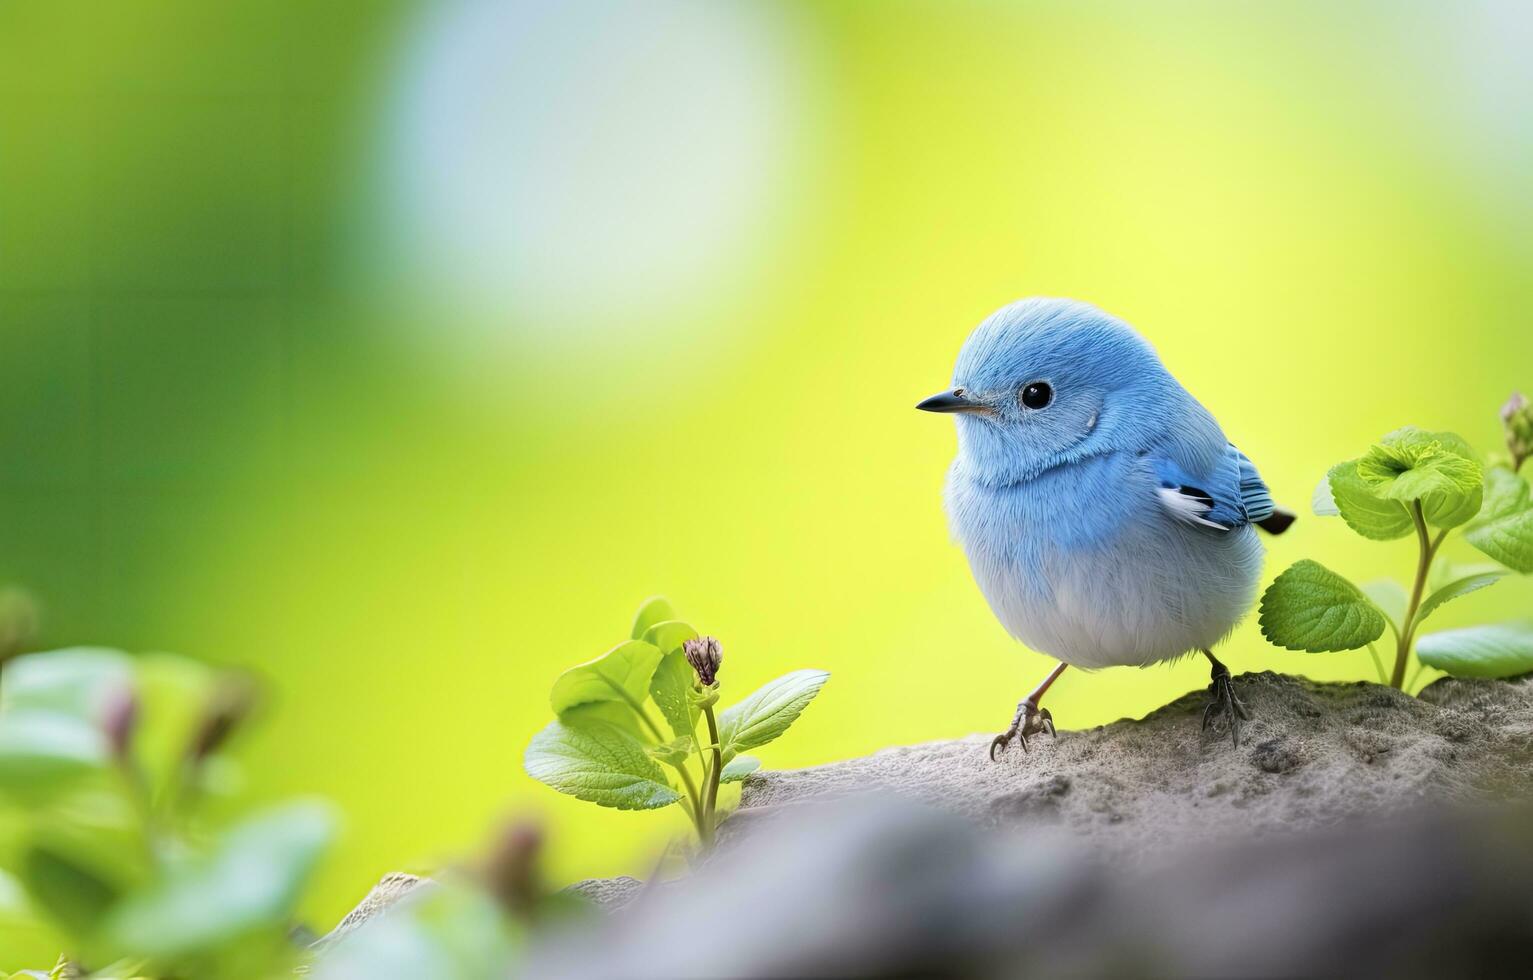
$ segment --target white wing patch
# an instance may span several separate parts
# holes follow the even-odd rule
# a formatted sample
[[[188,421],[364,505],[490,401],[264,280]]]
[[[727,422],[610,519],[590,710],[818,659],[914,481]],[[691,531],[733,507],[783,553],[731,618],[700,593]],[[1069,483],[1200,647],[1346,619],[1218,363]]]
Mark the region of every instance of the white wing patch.
[[[1162,487],[1157,490],[1161,503],[1173,517],[1186,523],[1199,525],[1223,531],[1230,530],[1225,526],[1205,517],[1212,509],[1212,505],[1205,500],[1187,494],[1178,488]]]

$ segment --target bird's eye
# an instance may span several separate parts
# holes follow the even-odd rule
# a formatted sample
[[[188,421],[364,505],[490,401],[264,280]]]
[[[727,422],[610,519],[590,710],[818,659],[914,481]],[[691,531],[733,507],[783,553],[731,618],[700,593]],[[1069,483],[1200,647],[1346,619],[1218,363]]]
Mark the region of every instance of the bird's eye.
[[[1039,381],[1027,384],[1021,389],[1020,402],[1025,408],[1037,410],[1045,408],[1051,403],[1053,396],[1052,388],[1047,383]]]

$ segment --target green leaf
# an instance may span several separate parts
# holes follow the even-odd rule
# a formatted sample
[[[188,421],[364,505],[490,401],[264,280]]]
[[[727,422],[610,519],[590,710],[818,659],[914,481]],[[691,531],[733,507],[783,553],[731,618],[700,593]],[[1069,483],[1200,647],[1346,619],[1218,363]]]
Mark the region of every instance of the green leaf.
[[[1465,439],[1457,434],[1449,431],[1432,431],[1422,430],[1414,426],[1405,426],[1384,436],[1381,441],[1387,445],[1427,445],[1434,444],[1443,451],[1456,456],[1464,460],[1479,464],[1479,456]]]
[[[524,756],[524,766],[529,775],[560,792],[604,806],[630,810],[653,809],[672,804],[682,797],[668,784],[664,773],[638,740],[614,726],[597,723],[574,728],[556,720],[532,738]]]
[[[198,661],[169,654],[149,653],[135,659],[136,687],[139,704],[136,726],[131,739],[135,759],[144,770],[152,786],[168,787],[178,778],[185,763],[186,750],[206,723],[208,709],[220,688],[220,672]]]
[[[686,662],[682,648],[685,641],[696,638],[698,634],[694,628],[683,622],[672,620],[653,625],[646,631],[644,639],[662,651],[663,657],[648,686],[650,695],[677,736],[690,736],[695,729],[699,709],[686,698],[695,680],[695,672]]]
[[[121,959],[97,968],[90,976],[91,980],[151,980],[150,970],[153,964],[147,959],[142,957],[130,957]],[[78,976],[76,965],[61,956],[61,960],[46,976],[46,980],[77,980]]]
[[[27,851],[23,864],[23,877],[36,903],[61,924],[76,935],[89,935],[119,895],[113,885],[75,862],[47,847],[32,847]]]
[[[1422,501],[1424,519],[1430,526],[1445,530],[1461,526],[1475,517],[1483,506],[1483,489],[1477,485],[1471,492],[1460,494],[1428,494]]]
[[[1358,460],[1358,474],[1380,497],[1407,502],[1418,500],[1429,494],[1443,492],[1469,493],[1482,483],[1480,466],[1462,439],[1450,433],[1428,433],[1410,426],[1387,435]]]
[[[31,843],[45,848],[76,866],[111,884],[119,892],[126,894],[139,889],[156,875],[160,853],[145,848],[144,814],[127,793],[120,774],[112,769],[102,769],[96,775],[75,785],[49,802],[48,809],[33,812]]]
[[[1482,508],[1484,489],[1484,469],[1480,457],[1462,437],[1451,431],[1417,433],[1414,437],[1434,441],[1446,451],[1471,464],[1476,475],[1473,484],[1461,496],[1451,495],[1444,497],[1429,495],[1423,499],[1424,516],[1429,525],[1442,529],[1461,526],[1476,516]]]
[[[1487,485],[1485,515],[1492,518],[1526,509],[1529,505],[1530,488],[1524,479],[1504,464],[1491,468],[1487,473]]]
[[[818,670],[797,670],[769,682],[737,704],[723,711],[719,717],[720,741],[726,761],[732,760],[740,752],[766,744],[780,736],[802,712],[809,702],[817,695],[829,678],[829,673]]]
[[[1343,519],[1355,532],[1368,539],[1381,541],[1394,540],[1411,533],[1414,526],[1409,513],[1401,502],[1380,499],[1357,473],[1358,461],[1352,460],[1332,468],[1327,477],[1334,504]]]
[[[694,670],[686,661],[683,653],[678,649],[665,654],[650,683],[649,693],[676,736],[691,736],[695,731],[696,721],[700,713],[698,707],[689,696],[693,688],[696,676]]]
[[[741,755],[734,758],[722,768],[720,776],[720,783],[728,783],[741,781],[759,768],[761,764],[759,759],[752,756]]]
[[[657,596],[648,599],[641,605],[635,617],[630,634],[631,639],[641,639],[652,626],[659,623],[678,619],[674,609],[667,599]]]
[[[1298,562],[1278,576],[1262,597],[1259,618],[1262,633],[1275,645],[1292,650],[1327,652],[1358,649],[1375,640],[1383,633],[1386,624],[1384,615],[1356,586],[1317,562],[1306,559]]]
[[[1454,528],[1472,518],[1481,508],[1483,480],[1482,469],[1472,450],[1462,438],[1452,433],[1425,432],[1410,426],[1387,435],[1357,462],[1357,474],[1376,496],[1405,503],[1420,501],[1427,523],[1439,528]]]
[[[300,801],[277,806],[243,822],[222,835],[212,853],[178,862],[156,885],[126,898],[106,921],[105,932],[114,943],[138,955],[169,958],[206,950],[266,928],[279,936],[286,930],[303,888],[334,835],[337,821],[329,805],[313,801]]]
[[[1340,511],[1332,491],[1329,472],[1316,486],[1312,494],[1312,511],[1317,516],[1340,516]]]
[[[100,771],[108,762],[110,753],[104,737],[98,729],[83,720],[63,714],[40,710],[16,710],[0,715],[0,798],[9,798],[35,805],[46,801],[84,776]]]
[[[669,620],[651,625],[641,639],[659,649],[664,654],[681,650],[685,641],[697,638],[698,633],[691,625],[677,620]]]
[[[5,949],[6,965],[14,965],[20,962],[43,963],[45,956],[65,946],[52,923],[46,921],[42,911],[28,896],[20,879],[8,871],[0,868],[0,949]],[[7,863],[20,864],[13,856],[7,854]]]
[[[1493,559],[1521,573],[1533,572],[1533,508],[1528,483],[1506,467],[1494,467],[1486,473],[1486,495],[1484,507],[1478,517],[1466,528],[1464,535],[1471,545]]]
[[[656,760],[674,767],[679,767],[686,763],[695,749],[695,740],[690,736],[682,736],[662,745],[647,747],[646,751]]]
[[[1417,656],[1425,664],[1459,677],[1503,678],[1533,672],[1533,623],[1509,623],[1443,631],[1421,636],[1416,645]]]
[[[114,690],[133,685],[133,659],[122,652],[108,649],[80,647],[24,655],[7,662],[4,667],[4,679],[0,686],[0,713],[28,709],[47,710],[94,722],[98,719],[105,701]]]
[[[593,724],[604,723],[618,727],[642,742],[652,741],[641,726],[640,716],[625,702],[608,701],[583,704],[562,712],[559,717],[568,727],[587,727]]]
[[[1423,601],[1417,615],[1416,623],[1420,623],[1445,603],[1491,585],[1506,575],[1506,571],[1500,569],[1464,577],[1449,583],[1436,590]]]
[[[606,701],[623,701],[638,710],[647,696],[649,684],[661,659],[661,651],[651,644],[636,640],[628,640],[598,658],[570,669],[556,680],[550,695],[551,705],[556,715],[586,703]]]
[[[1398,635],[1402,627],[1409,602],[1409,597],[1403,585],[1393,580],[1383,579],[1365,583],[1360,590],[1384,613]]]
[[[1501,564],[1487,561],[1471,562],[1459,562],[1439,556],[1430,568],[1426,586],[1427,594],[1434,592],[1446,585],[1459,579],[1489,572],[1504,572],[1505,568]]]

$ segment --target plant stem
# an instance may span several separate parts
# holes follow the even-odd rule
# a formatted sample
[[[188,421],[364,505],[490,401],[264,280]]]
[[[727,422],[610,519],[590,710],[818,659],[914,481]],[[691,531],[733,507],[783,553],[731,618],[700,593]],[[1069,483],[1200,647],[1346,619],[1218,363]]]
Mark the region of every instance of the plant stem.
[[[1367,647],[1372,658],[1380,683],[1383,684],[1388,684],[1388,676],[1385,671],[1383,664],[1376,647],[1371,641]]]
[[[707,768],[706,779],[705,820],[709,828],[709,837],[705,843],[710,843],[714,826],[716,804],[722,769],[722,755],[715,715],[711,705],[706,705],[703,710],[707,723],[711,746],[711,765]]]
[[[118,771],[140,822],[141,837],[144,851],[151,864],[157,859],[158,853],[157,843],[161,833],[161,820],[152,800],[150,787],[144,772],[129,759],[119,761]],[[169,817],[173,827],[175,814],[171,813]]]
[[[683,770],[678,770],[683,773],[683,778],[688,794],[688,805],[683,807],[690,818],[700,840],[705,841],[709,839],[701,812],[696,789],[691,780],[690,775]]]
[[[690,805],[688,809],[700,838],[706,839],[707,835],[704,831],[703,819],[697,786],[696,786],[684,763],[676,768],[682,779]]]
[[[1410,506],[1410,512],[1417,534],[1419,551],[1417,569],[1409,604],[1398,635],[1396,657],[1390,686],[1403,690],[1405,685],[1405,673],[1412,646],[1416,623],[1416,616],[1422,601],[1429,571],[1436,553],[1446,535],[1446,531],[1441,532],[1435,539],[1431,538],[1420,501],[1413,501]]]
[[[683,764],[675,767],[684,785],[690,805],[688,811],[700,838],[706,842],[710,836],[705,830],[705,826],[698,789],[690,773]],[[638,703],[623,690],[609,681],[609,685],[618,692],[648,729],[658,744],[665,744],[666,740],[658,725],[650,716],[642,704]]]

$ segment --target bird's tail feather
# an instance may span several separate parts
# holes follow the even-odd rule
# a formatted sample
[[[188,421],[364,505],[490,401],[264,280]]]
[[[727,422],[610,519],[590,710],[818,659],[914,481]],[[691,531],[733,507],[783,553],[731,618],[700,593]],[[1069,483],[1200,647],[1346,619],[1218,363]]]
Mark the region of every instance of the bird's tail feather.
[[[1273,535],[1278,535],[1283,533],[1295,522],[1297,515],[1293,512],[1280,507],[1274,507],[1273,512],[1265,518],[1256,522],[1256,526]]]

